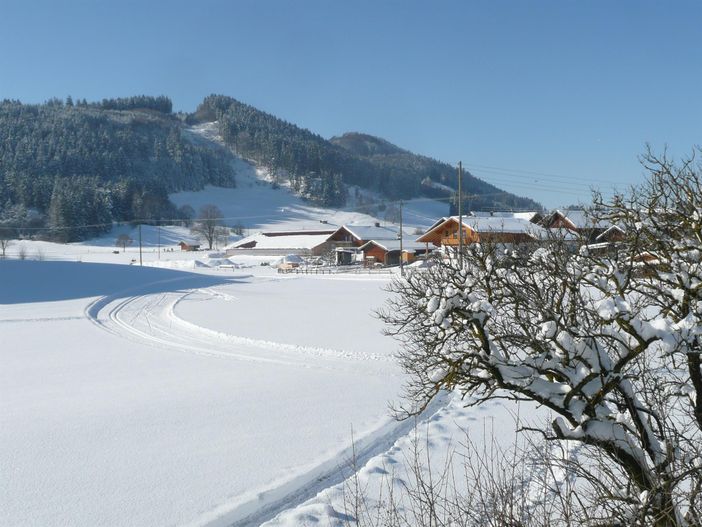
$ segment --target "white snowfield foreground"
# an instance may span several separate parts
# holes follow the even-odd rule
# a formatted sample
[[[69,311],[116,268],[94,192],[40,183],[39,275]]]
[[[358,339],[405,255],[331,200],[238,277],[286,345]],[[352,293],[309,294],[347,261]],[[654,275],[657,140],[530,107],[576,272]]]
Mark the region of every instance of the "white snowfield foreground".
[[[351,455],[351,437],[355,437],[357,458],[363,461],[388,449],[398,437],[409,432],[411,422],[398,423],[389,416],[388,403],[397,398],[403,379],[392,357],[396,343],[380,334],[381,324],[371,313],[384,302],[383,279],[276,278],[268,269],[269,276],[183,272],[164,269],[68,262],[0,261],[0,330],[2,334],[0,381],[0,525],[116,525],[133,526],[182,525],[256,525],[340,482]]]
[[[0,486],[2,526],[194,526],[315,525],[342,525],[348,518],[343,490],[354,457],[360,480],[373,492],[383,486],[389,465],[401,472],[402,461],[410,455],[413,421],[397,422],[390,417],[389,404],[397,400],[404,379],[393,357],[397,344],[381,334],[382,324],[372,312],[384,303],[386,276],[279,277],[270,268],[253,267],[235,272],[185,272],[158,268],[55,261],[0,261]],[[440,461],[460,441],[465,428],[484,428],[487,416],[509,435],[512,423],[507,410],[465,410],[458,401],[443,397],[427,410],[424,428],[432,457]]]

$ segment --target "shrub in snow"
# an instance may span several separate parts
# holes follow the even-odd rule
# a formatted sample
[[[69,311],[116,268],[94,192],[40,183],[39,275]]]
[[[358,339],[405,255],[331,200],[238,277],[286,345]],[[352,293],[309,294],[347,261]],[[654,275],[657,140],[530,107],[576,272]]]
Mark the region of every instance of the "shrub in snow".
[[[510,258],[491,244],[469,245],[463,255],[454,255],[394,283],[395,297],[382,315],[389,326],[388,333],[403,341],[401,363],[412,379],[407,385],[407,415],[416,414],[440,391],[458,389],[475,404],[494,398],[527,399],[549,408],[555,417],[547,428],[538,431],[546,440],[581,447],[589,453],[564,466],[577,482],[578,506],[567,511],[570,519],[577,518],[586,524],[680,526],[702,525],[702,374],[702,170],[689,160],[679,165],[648,153],[643,162],[651,178],[643,188],[606,204],[596,195],[596,219],[606,219],[620,226],[626,235],[605,254],[585,248],[574,251],[571,243],[554,237],[527,258]]]

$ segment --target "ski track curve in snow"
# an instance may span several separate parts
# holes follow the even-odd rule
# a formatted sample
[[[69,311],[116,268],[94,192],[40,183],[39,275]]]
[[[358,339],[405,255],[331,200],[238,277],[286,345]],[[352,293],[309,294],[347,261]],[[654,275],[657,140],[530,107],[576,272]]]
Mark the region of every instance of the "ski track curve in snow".
[[[185,277],[158,282],[162,287],[166,282],[174,284],[173,290],[153,292],[153,284],[98,298],[85,308],[85,316],[100,328],[113,334],[154,348],[233,360],[262,362],[295,367],[352,371],[361,375],[366,374],[384,376],[399,374],[391,367],[394,357],[374,354],[277,342],[229,334],[202,327],[179,317],[175,311],[180,302],[197,295],[235,302],[237,297],[207,287],[199,288]],[[272,484],[268,487],[237,496],[195,519],[191,525],[214,527],[247,527],[261,524],[284,510],[297,506],[326,488],[338,484],[349,476],[351,458],[357,470],[373,457],[385,451],[400,437],[408,433],[415,424],[410,420],[402,421],[388,420],[385,424],[355,440],[354,444],[298,474]],[[421,417],[429,417],[447,404],[447,397],[439,397],[425,411]]]
[[[178,303],[193,295],[200,294],[229,301],[236,301],[236,297],[208,288],[187,288],[187,278],[176,278],[171,282],[183,282],[177,290],[164,292],[150,293],[147,288],[135,289],[99,298],[87,306],[84,314],[97,326],[118,336],[159,348],[199,355],[249,361],[261,362],[308,368],[362,371],[369,374],[388,375],[387,365],[395,360],[392,356],[278,342],[224,333],[200,326],[179,317],[176,313]]]

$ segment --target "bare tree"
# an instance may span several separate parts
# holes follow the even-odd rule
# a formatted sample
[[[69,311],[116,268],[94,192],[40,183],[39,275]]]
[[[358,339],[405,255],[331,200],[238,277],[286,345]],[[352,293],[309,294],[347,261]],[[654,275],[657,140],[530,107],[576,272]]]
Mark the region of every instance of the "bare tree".
[[[201,206],[198,217],[192,228],[193,232],[203,237],[208,244],[208,249],[212,249],[214,243],[218,232],[218,227],[221,225],[223,216],[222,212],[216,205],[210,204]]]
[[[534,430],[556,444],[577,444],[589,453],[577,463],[562,462],[579,482],[580,515],[584,524],[680,527],[702,524],[702,316],[702,170],[689,159],[679,165],[649,153],[642,159],[651,176],[647,186],[607,203],[598,198],[597,216],[619,223],[628,237],[607,253],[596,252],[583,243],[577,247],[562,239],[553,239],[525,259],[490,243],[469,245],[461,259],[451,254],[434,266],[393,283],[394,299],[382,315],[391,333],[405,343],[400,362],[412,378],[405,393],[411,405],[403,410],[407,416],[417,413],[442,389],[460,389],[475,404],[497,398],[534,401],[550,409],[556,416],[547,428]]]
[[[6,235],[3,229],[0,227],[0,245],[1,257],[4,258],[6,257],[6,251],[9,246],[12,245],[12,239],[10,235]]]
[[[117,238],[116,242],[116,246],[121,247],[122,247],[123,251],[124,253],[125,251],[127,246],[131,245],[133,243],[133,239],[127,234],[120,234]]]

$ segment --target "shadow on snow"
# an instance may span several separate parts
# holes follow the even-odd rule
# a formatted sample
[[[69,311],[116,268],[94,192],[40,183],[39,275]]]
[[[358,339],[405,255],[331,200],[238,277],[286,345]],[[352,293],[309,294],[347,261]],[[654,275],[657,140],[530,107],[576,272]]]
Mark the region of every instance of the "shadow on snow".
[[[128,291],[137,288],[142,293],[155,293],[172,291],[180,287],[191,288],[204,288],[232,282],[236,279],[194,273],[169,269],[109,264],[50,261],[27,261],[8,260],[0,262],[0,304],[12,304],[59,301],[109,295],[116,297],[129,296]]]

